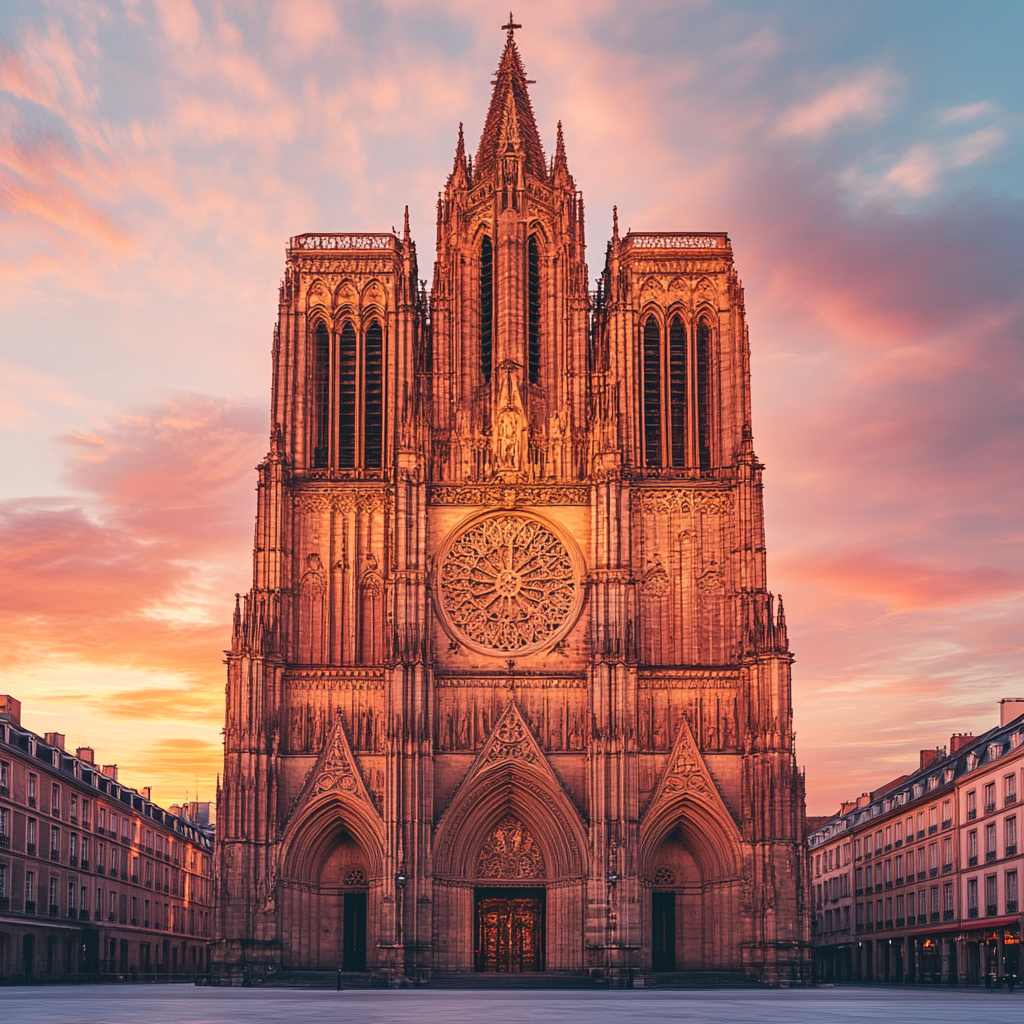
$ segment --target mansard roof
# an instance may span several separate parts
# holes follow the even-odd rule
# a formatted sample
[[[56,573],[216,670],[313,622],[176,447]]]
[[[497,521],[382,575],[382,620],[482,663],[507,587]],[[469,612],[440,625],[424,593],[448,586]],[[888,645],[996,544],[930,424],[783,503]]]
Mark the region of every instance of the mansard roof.
[[[525,69],[513,36],[510,32],[497,72],[490,104],[479,145],[474,170],[474,182],[494,174],[500,150],[508,144],[510,132],[518,136],[518,149],[523,153],[525,173],[542,180],[547,180],[547,166],[529,95]]]

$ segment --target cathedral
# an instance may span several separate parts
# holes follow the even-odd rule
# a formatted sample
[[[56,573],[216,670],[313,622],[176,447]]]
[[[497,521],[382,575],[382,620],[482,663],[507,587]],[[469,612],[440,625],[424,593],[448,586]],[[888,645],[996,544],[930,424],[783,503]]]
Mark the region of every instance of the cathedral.
[[[402,233],[311,233],[289,240],[274,340],[270,446],[258,478],[252,589],[236,605],[228,664],[223,782],[219,793],[217,970],[223,980],[260,980],[284,971],[344,970],[383,984],[457,983],[475,972],[536,972],[608,985],[667,985],[693,971],[777,985],[807,980],[803,780],[795,761],[786,617],[766,586],[761,467],[752,448],[749,350],[742,291],[726,233],[625,232],[614,222],[596,292],[589,289],[582,196],[571,173],[560,124],[553,157],[545,156],[511,19],[476,155],[468,154],[460,126],[452,170],[438,199],[433,287],[421,283],[407,213]]]

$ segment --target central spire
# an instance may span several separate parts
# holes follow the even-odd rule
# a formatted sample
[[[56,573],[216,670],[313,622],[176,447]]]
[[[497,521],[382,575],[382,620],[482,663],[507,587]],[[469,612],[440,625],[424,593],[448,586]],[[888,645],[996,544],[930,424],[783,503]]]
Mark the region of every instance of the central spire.
[[[510,12],[509,23],[501,27],[508,32],[506,43],[493,84],[494,88],[479,145],[474,172],[474,181],[491,176],[495,170],[500,152],[519,152],[523,157],[525,173],[545,181],[547,177],[547,167],[528,91],[528,81],[523,63],[514,39],[514,30],[522,26],[515,23]]]

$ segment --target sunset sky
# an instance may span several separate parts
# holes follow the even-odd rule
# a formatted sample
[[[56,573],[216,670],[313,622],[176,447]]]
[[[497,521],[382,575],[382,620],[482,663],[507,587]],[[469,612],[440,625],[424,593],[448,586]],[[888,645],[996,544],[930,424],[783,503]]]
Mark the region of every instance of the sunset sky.
[[[520,45],[546,150],[563,120],[569,164],[587,203],[591,276],[598,274],[616,203],[623,229],[729,231],[746,294],[753,360],[755,446],[765,470],[770,588],[784,594],[793,650],[798,760],[807,767],[808,813],[820,813],[917,765],[917,751],[996,724],[998,698],[1024,695],[1021,556],[1024,460],[1024,179],[1024,3],[921,0],[839,2],[534,0],[516,5]],[[0,574],[1,690],[20,698],[29,728],[62,731],[164,803],[215,792],[232,594],[249,586],[256,464],[267,448],[271,335],[287,237],[306,231],[389,231],[408,204],[423,277],[430,279],[436,195],[450,169],[460,120],[475,150],[504,36],[507,5],[470,0],[431,3],[372,0],[5,2],[0,7]]]

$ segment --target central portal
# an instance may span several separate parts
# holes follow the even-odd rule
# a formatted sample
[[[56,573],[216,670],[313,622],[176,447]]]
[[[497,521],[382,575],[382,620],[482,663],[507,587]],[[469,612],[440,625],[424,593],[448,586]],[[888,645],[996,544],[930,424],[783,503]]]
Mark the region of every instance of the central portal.
[[[535,972],[544,970],[545,891],[541,889],[504,889],[477,889],[475,894],[476,914],[476,937],[475,948],[476,970],[486,972]]]

